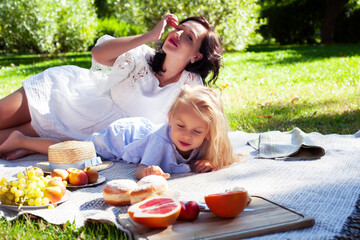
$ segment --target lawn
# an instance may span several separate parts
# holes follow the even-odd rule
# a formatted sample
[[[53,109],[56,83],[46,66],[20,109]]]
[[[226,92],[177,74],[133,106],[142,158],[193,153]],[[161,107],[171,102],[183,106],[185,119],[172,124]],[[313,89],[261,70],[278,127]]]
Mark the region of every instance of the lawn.
[[[218,84],[223,93],[223,99],[231,131],[239,130],[249,132],[262,132],[272,130],[287,131],[297,126],[306,132],[316,131],[325,134],[337,133],[342,134],[352,134],[360,130],[360,49],[358,45],[334,45],[332,46],[320,46],[252,47],[244,52],[225,53],[224,64]],[[10,222],[0,219],[0,234],[10,232],[5,236],[0,235],[0,239],[44,239],[55,236],[50,234],[58,232],[58,239],[118,239],[124,235],[113,225],[89,223],[83,228],[75,229],[74,224],[69,223],[62,226],[52,225],[42,220],[37,220],[26,217]],[[90,53],[76,53],[62,54],[56,57],[25,54],[14,54],[0,55],[0,97],[4,97],[21,86],[21,81],[27,77],[40,72],[49,67],[70,64],[88,68],[91,64]]]

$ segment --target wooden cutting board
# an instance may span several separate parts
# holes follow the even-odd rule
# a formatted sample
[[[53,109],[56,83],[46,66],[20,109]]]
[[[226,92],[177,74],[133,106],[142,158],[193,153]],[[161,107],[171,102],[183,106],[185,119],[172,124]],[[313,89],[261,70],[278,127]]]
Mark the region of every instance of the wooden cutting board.
[[[152,229],[136,223],[131,220],[127,214],[120,214],[118,217],[119,223],[131,233],[133,239],[148,239],[150,240],[177,239],[234,239],[245,238],[280,232],[304,228],[313,226],[315,222],[313,218],[292,210],[259,196],[252,196],[252,201],[247,209],[254,209],[254,211],[245,211],[236,217],[231,219],[220,218],[210,212],[201,212],[195,221],[177,221],[172,225],[166,228],[160,229]]]

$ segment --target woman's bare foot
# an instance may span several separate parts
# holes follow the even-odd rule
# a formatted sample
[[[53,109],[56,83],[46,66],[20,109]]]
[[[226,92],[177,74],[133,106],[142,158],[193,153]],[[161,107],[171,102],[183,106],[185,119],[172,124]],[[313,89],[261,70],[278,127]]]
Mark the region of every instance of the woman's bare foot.
[[[13,160],[21,158],[34,153],[36,152],[25,149],[18,149],[16,150],[15,150],[11,152],[5,154],[5,160]]]
[[[13,155],[14,157],[18,156],[22,156],[23,153],[22,152],[18,153],[15,153],[16,150],[22,150],[21,147],[21,139],[25,138],[25,135],[19,131],[13,131],[9,136],[0,146],[0,156],[7,155]]]

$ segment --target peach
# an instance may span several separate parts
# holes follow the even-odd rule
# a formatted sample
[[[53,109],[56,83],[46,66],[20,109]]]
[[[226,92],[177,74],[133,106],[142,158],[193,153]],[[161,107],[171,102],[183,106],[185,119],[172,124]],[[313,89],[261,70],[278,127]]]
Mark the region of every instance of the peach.
[[[77,169],[72,171],[71,171],[69,175],[69,183],[75,186],[84,185],[88,183],[88,177],[86,173],[82,170]]]
[[[69,177],[69,172],[64,169],[55,169],[51,172],[50,176],[51,174],[51,177],[61,177],[63,181],[67,181]]]
[[[39,177],[44,176],[44,173],[42,169],[37,167],[33,167],[29,169],[29,171],[33,171],[35,175],[35,176]]]
[[[67,168],[66,170],[69,174],[73,171],[79,170],[75,168]]]
[[[62,199],[63,195],[61,187],[57,186],[54,186],[50,187],[46,187],[44,190],[44,197],[47,197],[51,203],[55,203],[60,201]]]
[[[88,178],[88,183],[92,183],[97,181],[99,176],[99,175],[96,169],[92,167],[86,167],[82,170],[87,174]]]
[[[63,194],[63,196],[66,192],[66,186],[61,177],[52,177],[48,183],[47,183],[46,187],[60,187]]]
[[[187,220],[192,220],[196,219],[199,214],[200,210],[199,206],[198,205],[195,201],[190,201],[186,202],[181,202],[181,209],[180,214],[178,218],[178,219]]]

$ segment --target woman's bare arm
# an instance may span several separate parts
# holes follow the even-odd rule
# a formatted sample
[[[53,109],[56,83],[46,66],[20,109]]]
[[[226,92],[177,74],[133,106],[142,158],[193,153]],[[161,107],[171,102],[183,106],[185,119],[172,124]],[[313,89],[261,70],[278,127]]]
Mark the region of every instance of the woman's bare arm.
[[[176,27],[177,18],[172,14],[165,14],[160,22],[150,31],[146,33],[138,35],[132,36],[123,37],[109,40],[102,43],[96,46],[92,50],[92,56],[94,60],[103,65],[109,66],[113,66],[114,63],[118,56],[132,49],[144,44],[159,40],[164,32],[164,31],[167,26]]]

